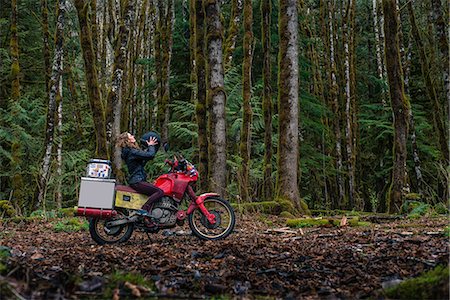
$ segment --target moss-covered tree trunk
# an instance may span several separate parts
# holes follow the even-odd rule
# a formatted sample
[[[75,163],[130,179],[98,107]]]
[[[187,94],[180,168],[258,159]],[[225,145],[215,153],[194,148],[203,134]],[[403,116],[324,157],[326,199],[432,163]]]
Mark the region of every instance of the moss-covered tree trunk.
[[[328,16],[329,38],[329,69],[329,81],[331,86],[329,91],[330,95],[331,105],[333,113],[333,127],[335,142],[335,160],[337,173],[336,184],[337,184],[338,196],[337,201],[334,200],[333,207],[341,207],[345,198],[344,181],[342,176],[343,172],[342,145],[341,135],[340,108],[338,96],[339,88],[337,81],[337,71],[335,53],[335,24],[333,23],[334,17],[334,6],[331,0],[328,1]]]
[[[242,68],[243,92],[243,115],[241,131],[240,148],[240,152],[242,160],[242,179],[240,193],[244,202],[248,202],[250,200],[249,193],[249,173],[250,163],[251,141],[251,125],[252,119],[251,96],[251,76],[253,52],[253,34],[252,27],[253,23],[252,2],[251,0],[244,0],[244,28],[243,53],[244,51]]]
[[[54,142],[55,121],[55,117],[57,106],[61,100],[60,98],[60,85],[62,90],[62,84],[61,80],[63,69],[64,39],[64,32],[66,8],[66,4],[65,0],[58,0],[57,5],[57,17],[55,39],[55,47],[52,65],[52,71],[49,84],[49,96],[47,110],[46,131],[44,143],[45,147],[39,183],[39,190],[37,202],[35,208],[39,208],[43,204],[47,188],[47,182],[51,160],[52,150]]]
[[[295,0],[279,0],[279,38],[280,42],[279,46],[278,89],[279,136],[278,145],[278,166],[277,189],[277,196],[280,201],[285,200],[291,201],[296,208],[301,211],[305,208],[301,204],[297,181],[298,173],[299,151],[298,129],[299,121],[299,77],[298,54],[298,19],[297,4]]]
[[[200,176],[200,190],[206,190],[208,186],[208,151],[207,120],[206,85],[205,52],[205,14],[202,1],[197,0],[193,0],[195,3],[195,51],[196,75],[197,96],[196,107],[196,120],[198,127],[198,138],[199,160],[198,168]]]
[[[63,78],[62,73],[59,79],[58,85],[57,106],[58,106],[57,111],[57,135],[56,142],[57,140],[56,163],[56,178],[55,201],[58,209],[62,208],[62,189],[61,191],[62,181],[63,170],[62,159],[63,137]]]
[[[352,25],[354,21],[355,11],[355,4],[354,0],[349,0],[346,4],[345,15],[343,15],[343,31],[345,76],[345,121],[346,161],[348,181],[348,205],[350,209],[354,209],[356,192],[355,169],[356,156],[355,149],[355,131],[354,133],[355,125],[354,114],[356,97],[355,96],[354,49],[354,36],[355,32]]]
[[[208,120],[209,124],[210,139],[209,148],[209,184],[211,190],[225,196],[226,190],[226,129],[225,108],[226,96],[224,86],[224,73],[222,61],[223,56],[222,52],[223,30],[220,13],[219,0],[205,0],[206,32],[207,73],[207,105],[209,112],[209,116]]]
[[[394,147],[393,152],[394,158],[391,184],[388,197],[388,212],[395,213],[399,211],[404,199],[404,195],[407,184],[407,171],[406,166],[407,150],[406,146],[408,133],[408,115],[409,103],[404,93],[403,78],[400,55],[398,33],[398,20],[395,0],[383,0],[383,9],[385,20],[384,26],[385,36],[385,50],[387,71],[391,103],[394,119]]]
[[[224,44],[224,55],[223,62],[225,74],[229,71],[232,65],[233,55],[235,49],[236,41],[238,35],[241,11],[241,0],[231,0],[231,13],[227,33]]]
[[[169,135],[169,121],[170,113],[169,109],[170,101],[170,81],[171,65],[173,42],[173,32],[175,19],[174,4],[175,6],[174,0],[168,0],[167,8],[165,16],[165,20],[164,31],[162,40],[164,44],[163,48],[162,71],[162,77],[163,83],[162,87],[161,128],[161,136],[164,141],[168,141]]]
[[[271,71],[271,56],[270,58],[271,42],[270,31],[272,7],[271,0],[262,0],[260,9],[261,11],[261,39],[263,50],[263,97],[262,101],[265,133],[264,134],[264,180],[263,187],[265,200],[273,199],[272,165],[272,158],[273,154],[272,147],[272,134],[273,130],[272,125],[272,116],[273,106],[272,102]]]
[[[134,16],[135,0],[125,0],[123,3],[124,7],[123,14],[119,22],[119,28],[115,51],[112,78],[111,89],[108,95],[108,110],[112,110],[112,114],[107,114],[111,117],[109,122],[112,124],[112,140],[114,144],[121,131],[122,95],[123,76],[127,57],[128,42],[130,34],[130,27],[133,22]],[[113,167],[119,180],[123,180],[123,175],[120,171],[121,167],[121,153],[120,148],[114,145],[113,158]]]
[[[421,61],[422,73],[424,77],[427,94],[433,108],[433,114],[435,130],[437,131],[438,139],[442,156],[444,160],[444,165],[448,166],[449,158],[448,141],[446,135],[446,131],[445,126],[443,120],[443,116],[441,107],[434,85],[433,81],[431,77],[431,71],[429,66],[429,62],[426,54],[424,45],[421,38],[417,25],[411,1],[407,4],[411,26],[412,33],[416,43]]]
[[[446,109],[443,111],[447,111],[450,100],[450,88],[449,65],[449,46],[448,25],[449,20],[448,9],[449,5],[447,0],[443,3],[447,3],[447,16],[446,14],[447,22],[447,26],[445,19],[443,15],[444,10],[442,6],[441,0],[431,0],[432,8],[432,12],[438,40],[438,47],[440,51],[441,55],[440,61],[444,67],[442,71],[443,79],[446,92],[447,99],[446,104]]]
[[[50,59],[50,54],[49,39],[50,37],[48,19],[48,5],[47,0],[41,0],[41,13],[42,23],[43,45],[44,68],[45,75],[45,79],[46,89],[47,96],[49,96],[49,83],[51,74]]]
[[[11,16],[10,39],[11,74],[11,113],[13,117],[18,116],[20,103],[19,105],[21,91],[20,80],[19,49],[18,28],[18,9],[17,0],[11,0]],[[24,185],[22,176],[22,172],[20,168],[22,161],[22,150],[20,137],[17,129],[13,129],[13,136],[11,148],[11,170],[13,174],[12,179],[12,196],[19,207],[23,204],[25,195],[24,190]]]
[[[96,54],[94,53],[93,46],[92,35],[88,21],[88,4],[81,0],[75,0],[74,3],[77,10],[78,18],[80,29],[80,41],[83,55],[86,78],[87,91],[91,109],[92,110],[96,139],[96,156],[102,158],[109,158],[109,153],[107,143],[106,133],[105,110],[100,95],[100,89],[98,79]]]

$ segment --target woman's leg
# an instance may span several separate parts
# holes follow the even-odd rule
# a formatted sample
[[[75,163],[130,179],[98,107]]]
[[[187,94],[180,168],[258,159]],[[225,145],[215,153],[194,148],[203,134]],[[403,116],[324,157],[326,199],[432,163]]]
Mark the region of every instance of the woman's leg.
[[[159,188],[150,183],[142,181],[132,185],[130,186],[137,191],[142,194],[148,195],[149,197],[147,201],[142,207],[142,209],[149,211],[153,202],[160,198],[164,195],[164,192]]]

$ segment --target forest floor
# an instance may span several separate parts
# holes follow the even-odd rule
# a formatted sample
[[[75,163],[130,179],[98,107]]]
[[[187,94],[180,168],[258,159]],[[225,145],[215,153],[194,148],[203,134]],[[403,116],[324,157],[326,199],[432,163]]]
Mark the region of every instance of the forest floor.
[[[262,299],[283,298],[287,299],[346,298],[385,298],[382,288],[408,278],[415,277],[439,265],[449,265],[448,221],[446,217],[437,218],[403,219],[360,227],[311,227],[299,229],[281,229],[287,222],[281,218],[261,216],[255,218],[240,216],[235,232],[225,239],[218,241],[201,241],[190,234],[187,223],[184,227],[151,235],[150,241],[144,233],[134,232],[132,238],[126,244],[97,246],[90,237],[88,231],[71,232],[57,231],[55,225],[58,219],[15,222],[0,222],[0,249],[7,249],[9,254],[0,277],[0,299],[8,299],[14,295],[26,299],[99,298],[120,299],[138,296],[163,298],[211,298],[220,299],[239,298]]]

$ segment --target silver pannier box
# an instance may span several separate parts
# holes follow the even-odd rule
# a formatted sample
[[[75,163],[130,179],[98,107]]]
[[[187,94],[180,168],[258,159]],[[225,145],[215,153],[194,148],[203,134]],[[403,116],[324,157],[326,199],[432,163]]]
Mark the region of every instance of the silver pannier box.
[[[112,171],[111,162],[108,160],[96,159],[91,159],[88,163],[86,170],[86,177],[97,178],[107,178],[107,179],[111,178],[111,169]]]
[[[79,198],[78,207],[81,208],[93,208],[112,209],[114,208],[115,186],[115,179],[94,178],[86,177],[82,177],[81,182]]]

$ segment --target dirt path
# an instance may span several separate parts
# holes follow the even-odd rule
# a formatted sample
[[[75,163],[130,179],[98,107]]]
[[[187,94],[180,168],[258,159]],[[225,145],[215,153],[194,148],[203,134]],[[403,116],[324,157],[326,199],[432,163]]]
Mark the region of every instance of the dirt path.
[[[225,240],[213,242],[203,242],[188,234],[167,236],[160,233],[151,236],[151,243],[144,234],[135,232],[129,243],[112,246],[98,246],[91,240],[88,232],[66,233],[55,233],[51,223],[35,222],[28,224],[0,224],[0,245],[11,248],[12,257],[8,260],[9,277],[2,279],[9,281],[24,298],[51,298],[57,293],[68,298],[102,296],[103,280],[99,285],[99,290],[91,293],[80,293],[80,281],[106,277],[116,271],[140,273],[155,284],[153,292],[157,294],[191,298],[204,295],[224,294],[229,296],[242,295],[252,296],[263,295],[292,298],[305,297],[318,297],[361,298],[375,295],[384,283],[397,279],[403,279],[415,276],[440,264],[448,264],[449,242],[441,230],[449,224],[446,219],[401,220],[393,223],[356,228],[309,228],[295,234],[267,232],[268,226],[258,222],[240,220],[235,233]]]

